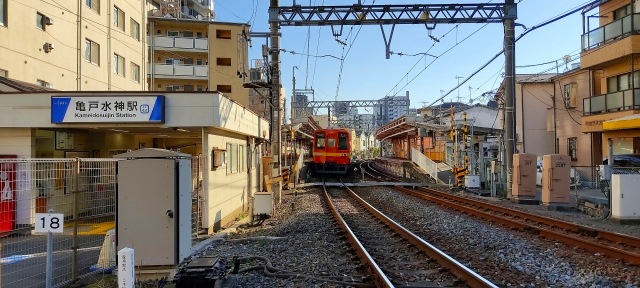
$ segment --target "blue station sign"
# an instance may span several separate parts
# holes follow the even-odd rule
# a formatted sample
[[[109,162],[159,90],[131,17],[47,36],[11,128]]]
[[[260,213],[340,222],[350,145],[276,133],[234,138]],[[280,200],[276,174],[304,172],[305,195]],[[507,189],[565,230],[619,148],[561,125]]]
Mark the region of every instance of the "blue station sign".
[[[76,96],[72,97],[56,96],[51,96],[51,123],[164,123],[165,113],[164,96]]]

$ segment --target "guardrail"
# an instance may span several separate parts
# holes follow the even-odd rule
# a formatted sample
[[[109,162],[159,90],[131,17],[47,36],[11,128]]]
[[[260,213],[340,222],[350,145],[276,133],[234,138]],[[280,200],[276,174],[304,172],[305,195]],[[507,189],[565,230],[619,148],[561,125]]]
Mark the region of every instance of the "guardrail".
[[[438,177],[438,172],[437,163],[427,157],[418,150],[414,148],[411,148],[411,160],[428,173],[437,183],[444,184]]]

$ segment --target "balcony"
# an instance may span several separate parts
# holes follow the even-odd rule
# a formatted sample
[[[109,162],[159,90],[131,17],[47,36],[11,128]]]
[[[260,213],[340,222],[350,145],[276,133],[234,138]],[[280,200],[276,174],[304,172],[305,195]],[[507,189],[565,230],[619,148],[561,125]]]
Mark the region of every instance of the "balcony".
[[[640,88],[632,89],[590,97],[583,100],[583,115],[590,115],[628,110],[640,109]]]
[[[162,78],[185,79],[208,79],[208,65],[192,65],[178,64],[174,65],[170,64],[154,64],[154,69],[153,74],[155,78]],[[149,76],[151,76],[151,70],[148,68]]]
[[[584,51],[589,50],[618,39],[640,32],[640,14],[636,13],[636,14],[629,15],[610,23],[590,31],[582,36],[582,50]]]
[[[153,46],[156,48],[164,48],[180,50],[188,50],[192,51],[195,50],[203,52],[208,52],[208,38],[186,38],[182,37],[160,36],[153,36]]]

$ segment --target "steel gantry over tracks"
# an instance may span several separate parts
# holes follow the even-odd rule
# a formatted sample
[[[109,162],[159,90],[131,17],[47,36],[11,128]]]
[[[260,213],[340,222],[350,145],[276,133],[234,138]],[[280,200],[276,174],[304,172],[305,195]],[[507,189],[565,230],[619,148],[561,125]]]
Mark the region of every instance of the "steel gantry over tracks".
[[[502,3],[454,4],[421,4],[363,5],[359,0],[357,4],[350,5],[328,6],[308,6],[296,5],[295,0],[292,6],[279,6],[279,0],[270,0],[269,19],[273,41],[271,42],[272,64],[272,73],[276,82],[271,84],[273,88],[279,87],[279,54],[280,50],[279,39],[280,26],[315,26],[330,25],[335,36],[341,35],[343,25],[380,25],[386,47],[386,57],[390,59],[390,45],[395,25],[400,24],[423,24],[428,29],[434,29],[436,24],[479,23],[504,23],[505,76],[506,80],[505,91],[505,139],[506,161],[508,169],[507,175],[508,197],[511,193],[511,178],[512,156],[515,150],[515,119],[514,115],[515,93],[515,20],[517,16],[517,6],[514,0],[506,0]],[[383,25],[391,25],[391,31],[387,40]],[[339,30],[333,26],[340,26]]]

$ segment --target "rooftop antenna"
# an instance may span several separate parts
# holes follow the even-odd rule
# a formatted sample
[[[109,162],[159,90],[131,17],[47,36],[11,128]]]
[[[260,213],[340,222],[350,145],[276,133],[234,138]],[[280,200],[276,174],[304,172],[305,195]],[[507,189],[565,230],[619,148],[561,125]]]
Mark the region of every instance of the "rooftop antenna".
[[[572,61],[572,57],[569,55],[565,55],[563,58],[563,60],[565,64],[565,70],[562,72],[565,72],[569,70],[568,68],[568,64]]]

